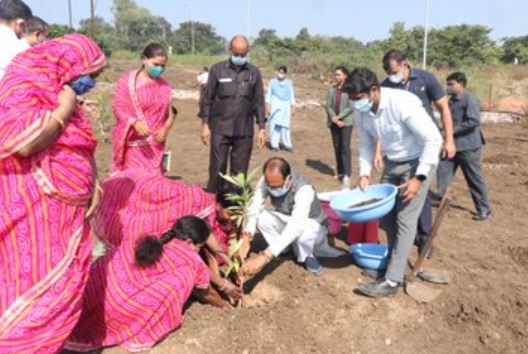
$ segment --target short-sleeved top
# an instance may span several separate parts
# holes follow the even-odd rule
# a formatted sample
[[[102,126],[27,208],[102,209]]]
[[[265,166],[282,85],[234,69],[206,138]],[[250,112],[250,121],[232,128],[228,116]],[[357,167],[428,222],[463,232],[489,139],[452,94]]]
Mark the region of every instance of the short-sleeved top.
[[[381,83],[381,87],[388,87],[392,88],[403,89],[413,93],[418,96],[427,112],[431,118],[434,118],[432,107],[432,103],[446,96],[444,91],[434,74],[424,70],[416,68],[410,68],[409,78],[406,83],[400,83],[396,84],[392,82],[387,78]]]

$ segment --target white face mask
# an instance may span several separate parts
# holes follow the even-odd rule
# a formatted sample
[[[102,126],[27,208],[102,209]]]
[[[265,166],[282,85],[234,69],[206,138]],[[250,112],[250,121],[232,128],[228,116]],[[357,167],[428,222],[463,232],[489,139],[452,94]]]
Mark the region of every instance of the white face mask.
[[[289,180],[290,182],[289,176],[282,187],[274,188],[267,186],[267,189],[269,193],[272,197],[278,198],[282,197],[287,194],[290,188],[290,185]]]
[[[403,69],[398,72],[399,73],[388,75],[389,82],[390,81],[395,84],[399,84],[404,81],[404,76]]]

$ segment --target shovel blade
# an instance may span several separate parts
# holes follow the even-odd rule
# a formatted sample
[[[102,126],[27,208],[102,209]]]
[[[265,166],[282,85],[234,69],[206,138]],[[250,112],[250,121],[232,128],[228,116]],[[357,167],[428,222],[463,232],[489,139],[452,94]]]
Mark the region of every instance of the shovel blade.
[[[410,282],[406,283],[405,288],[406,293],[410,296],[416,301],[422,303],[427,303],[432,301],[438,297],[441,294],[442,290],[431,287],[419,282]]]

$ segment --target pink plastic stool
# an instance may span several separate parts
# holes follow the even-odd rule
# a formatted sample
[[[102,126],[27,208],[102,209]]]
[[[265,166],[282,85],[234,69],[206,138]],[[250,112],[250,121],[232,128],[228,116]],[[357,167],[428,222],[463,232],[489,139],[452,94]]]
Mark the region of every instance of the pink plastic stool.
[[[324,212],[327,214],[328,218],[328,232],[329,234],[334,236],[339,234],[341,230],[342,226],[342,221],[336,213],[330,208],[329,203],[328,201],[321,201],[321,206]]]
[[[377,220],[364,223],[349,223],[347,237],[347,244],[364,243],[379,243],[378,238],[378,228],[379,224]]]

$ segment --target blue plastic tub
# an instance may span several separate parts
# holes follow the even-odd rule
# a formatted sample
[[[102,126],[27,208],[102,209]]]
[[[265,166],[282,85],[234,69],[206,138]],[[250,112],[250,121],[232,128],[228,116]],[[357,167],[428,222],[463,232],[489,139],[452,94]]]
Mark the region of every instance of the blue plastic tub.
[[[387,245],[381,244],[360,243],[349,246],[349,249],[355,262],[359,267],[364,268],[375,270],[379,270],[386,269],[388,260],[388,249]]]
[[[331,198],[330,202],[330,206],[341,219],[349,222],[360,223],[376,220],[386,215],[391,211],[395,204],[398,188],[390,184],[375,184],[367,187],[363,190],[358,188],[340,193]],[[382,199],[372,204],[354,208],[350,208],[351,205],[367,201],[373,199]]]

